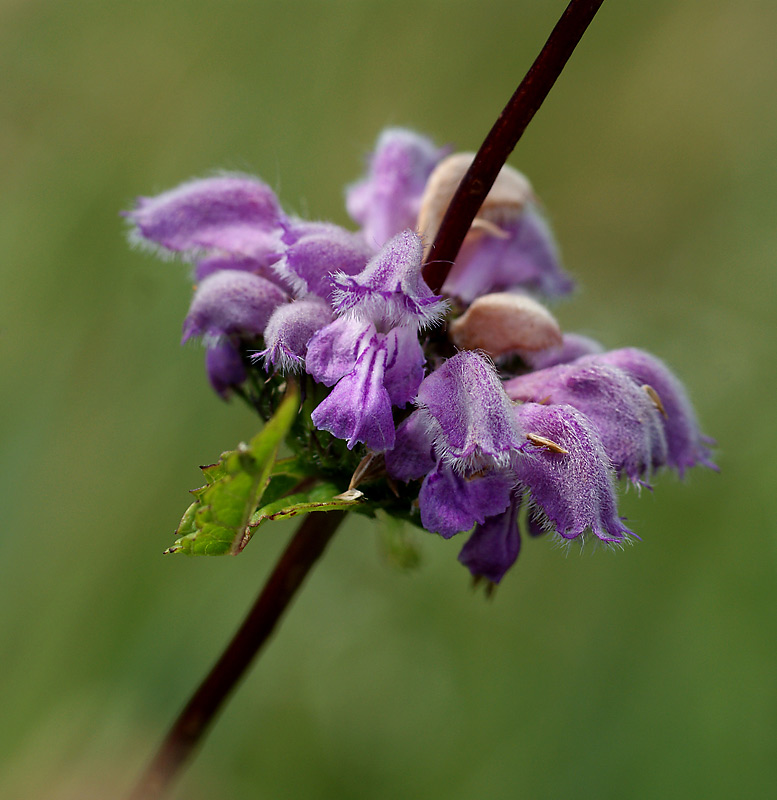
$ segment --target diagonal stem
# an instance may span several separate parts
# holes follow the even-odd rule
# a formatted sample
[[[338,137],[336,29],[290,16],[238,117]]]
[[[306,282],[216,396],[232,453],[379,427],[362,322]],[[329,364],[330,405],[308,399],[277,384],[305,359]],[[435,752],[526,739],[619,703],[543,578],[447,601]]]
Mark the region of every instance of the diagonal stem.
[[[429,259],[424,268],[424,278],[434,293],[439,293],[457,255],[471,224],[506,160],[563,69],[576,46],[604,0],[572,0],[527,74],[499,116],[476,155],[452,199],[431,248]]]
[[[130,796],[128,800],[156,800],[165,796],[213,721],[222,706],[248,668],[258,652],[271,636],[279,620],[346,515],[344,511],[310,513],[301,524],[282,555],[246,618],[221,656],[177,718]]]

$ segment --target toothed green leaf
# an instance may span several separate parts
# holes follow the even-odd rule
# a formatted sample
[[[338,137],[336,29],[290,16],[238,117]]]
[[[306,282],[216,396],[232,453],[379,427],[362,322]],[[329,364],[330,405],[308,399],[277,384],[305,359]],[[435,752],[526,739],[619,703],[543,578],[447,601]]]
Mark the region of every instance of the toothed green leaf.
[[[341,488],[332,483],[326,482],[315,485],[304,491],[281,497],[276,500],[263,504],[252,516],[243,539],[237,549],[242,550],[259,527],[266,522],[287,519],[296,515],[319,511],[348,510],[363,504],[361,492],[341,493]]]
[[[217,555],[239,552],[250,521],[261,499],[276,465],[277,453],[295,418],[299,403],[299,391],[295,388],[291,388],[275,414],[251,441],[223,454],[217,463],[203,468],[207,485],[192,492],[196,500],[186,511],[176,532],[179,537],[165,553],[182,553],[196,555]],[[288,488],[292,488],[300,479],[287,473],[285,482],[293,481]]]

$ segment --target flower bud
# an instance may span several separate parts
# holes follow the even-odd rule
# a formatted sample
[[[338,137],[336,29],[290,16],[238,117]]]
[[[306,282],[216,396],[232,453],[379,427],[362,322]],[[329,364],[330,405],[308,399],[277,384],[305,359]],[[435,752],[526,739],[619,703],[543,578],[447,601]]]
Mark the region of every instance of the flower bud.
[[[497,236],[503,236],[499,226],[519,215],[533,196],[532,188],[526,177],[512,167],[504,166],[501,170],[474,220],[469,236],[485,231]],[[418,228],[430,247],[438,230],[451,199],[474,159],[474,154],[465,152],[451,155],[438,164],[428,180],[422,199],[418,219]]]
[[[495,358],[516,351],[536,351],[562,345],[562,334],[557,322],[545,306],[525,295],[506,293],[495,293],[480,297],[473,302],[464,314],[449,325],[449,334],[457,348],[465,350],[481,350]]]

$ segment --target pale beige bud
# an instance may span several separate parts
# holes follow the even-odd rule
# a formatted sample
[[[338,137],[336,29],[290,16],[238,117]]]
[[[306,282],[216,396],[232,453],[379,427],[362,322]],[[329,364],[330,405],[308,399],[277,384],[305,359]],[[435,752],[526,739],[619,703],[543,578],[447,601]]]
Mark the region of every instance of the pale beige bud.
[[[499,226],[519,215],[527,203],[533,199],[532,187],[527,179],[517,169],[504,165],[474,220],[468,236],[487,234],[498,236],[506,236]],[[452,197],[474,158],[474,153],[456,153],[439,163],[428,179],[421,202],[417,226],[428,248],[434,239]]]
[[[450,323],[449,334],[454,344],[460,349],[469,350],[479,349],[495,357],[518,351],[535,351],[562,344],[562,334],[557,322],[548,309],[535,300],[525,295],[506,293],[493,293],[476,299],[462,316]]]

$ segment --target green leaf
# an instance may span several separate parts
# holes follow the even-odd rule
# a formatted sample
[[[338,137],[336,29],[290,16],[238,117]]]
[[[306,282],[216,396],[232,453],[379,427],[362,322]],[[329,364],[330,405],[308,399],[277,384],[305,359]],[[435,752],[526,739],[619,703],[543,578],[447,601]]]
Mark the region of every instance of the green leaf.
[[[307,490],[284,496],[262,505],[252,516],[242,542],[238,546],[238,551],[243,549],[259,527],[266,522],[286,519],[302,514],[318,511],[349,510],[363,503],[361,492],[356,491],[339,493],[339,487],[329,482],[315,484]]]
[[[176,532],[179,537],[165,553],[182,553],[196,555],[216,555],[239,552],[253,514],[262,498],[276,464],[277,453],[295,418],[299,404],[299,389],[290,384],[287,394],[274,415],[248,445],[242,444],[234,451],[224,452],[217,463],[202,468],[207,482],[205,486],[193,491],[195,501],[186,511]],[[293,480],[291,488],[300,480],[288,473],[285,481]]]

